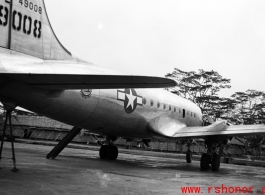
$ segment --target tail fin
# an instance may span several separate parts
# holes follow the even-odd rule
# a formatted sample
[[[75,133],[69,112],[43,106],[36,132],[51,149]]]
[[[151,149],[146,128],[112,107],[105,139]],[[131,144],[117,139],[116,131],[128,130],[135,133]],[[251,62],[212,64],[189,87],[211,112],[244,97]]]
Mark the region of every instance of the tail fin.
[[[71,53],[67,50],[62,45],[57,38],[50,24],[45,7],[44,0],[0,0],[0,47],[5,47],[5,48],[47,60],[62,60],[71,59]]]

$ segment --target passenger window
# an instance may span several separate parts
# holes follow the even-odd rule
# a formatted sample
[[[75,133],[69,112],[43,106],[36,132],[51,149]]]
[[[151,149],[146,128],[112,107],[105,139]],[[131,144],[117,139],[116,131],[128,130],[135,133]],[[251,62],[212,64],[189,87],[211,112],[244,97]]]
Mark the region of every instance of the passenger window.
[[[169,106],[169,111],[171,111],[171,106]]]
[[[155,105],[154,104],[153,100],[151,100],[150,103],[151,106]]]
[[[157,106],[157,108],[160,108],[160,103],[158,101]]]
[[[176,108],[174,106],[174,112],[176,112]]]
[[[185,113],[186,115],[185,110],[185,109],[183,109],[183,118],[185,118]]]
[[[164,109],[166,109],[166,104],[164,104]]]
[[[143,103],[145,106],[146,102],[146,98],[143,99]]]

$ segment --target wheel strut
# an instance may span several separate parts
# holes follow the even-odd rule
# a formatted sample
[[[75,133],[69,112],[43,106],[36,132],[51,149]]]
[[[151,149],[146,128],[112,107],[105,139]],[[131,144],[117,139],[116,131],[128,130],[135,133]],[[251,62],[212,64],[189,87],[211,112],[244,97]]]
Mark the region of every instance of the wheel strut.
[[[188,140],[187,144],[188,150],[186,152],[186,161],[187,163],[191,163],[192,161],[192,152],[190,148],[192,144],[193,140]]]

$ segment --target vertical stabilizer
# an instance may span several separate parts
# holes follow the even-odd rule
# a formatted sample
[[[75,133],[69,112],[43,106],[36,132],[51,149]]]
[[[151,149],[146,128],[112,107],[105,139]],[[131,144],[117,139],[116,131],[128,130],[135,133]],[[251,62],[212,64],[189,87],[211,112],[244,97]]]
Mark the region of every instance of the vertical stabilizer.
[[[44,0],[0,0],[0,47],[2,47],[22,53],[26,54],[43,59],[48,60],[62,60],[71,59],[71,53],[64,48],[57,38],[50,24],[45,7]]]

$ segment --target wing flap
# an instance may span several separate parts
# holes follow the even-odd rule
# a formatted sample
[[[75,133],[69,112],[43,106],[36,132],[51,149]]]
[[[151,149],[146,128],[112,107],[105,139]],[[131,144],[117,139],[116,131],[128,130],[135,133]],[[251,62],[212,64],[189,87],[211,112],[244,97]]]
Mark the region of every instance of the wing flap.
[[[130,88],[163,88],[175,86],[176,82],[170,79],[157,77],[140,76],[118,75],[85,75],[63,74],[32,74],[26,73],[28,74],[18,73],[0,73],[0,76],[17,81],[22,82],[35,87],[43,88],[53,90],[81,89],[107,89]]]

